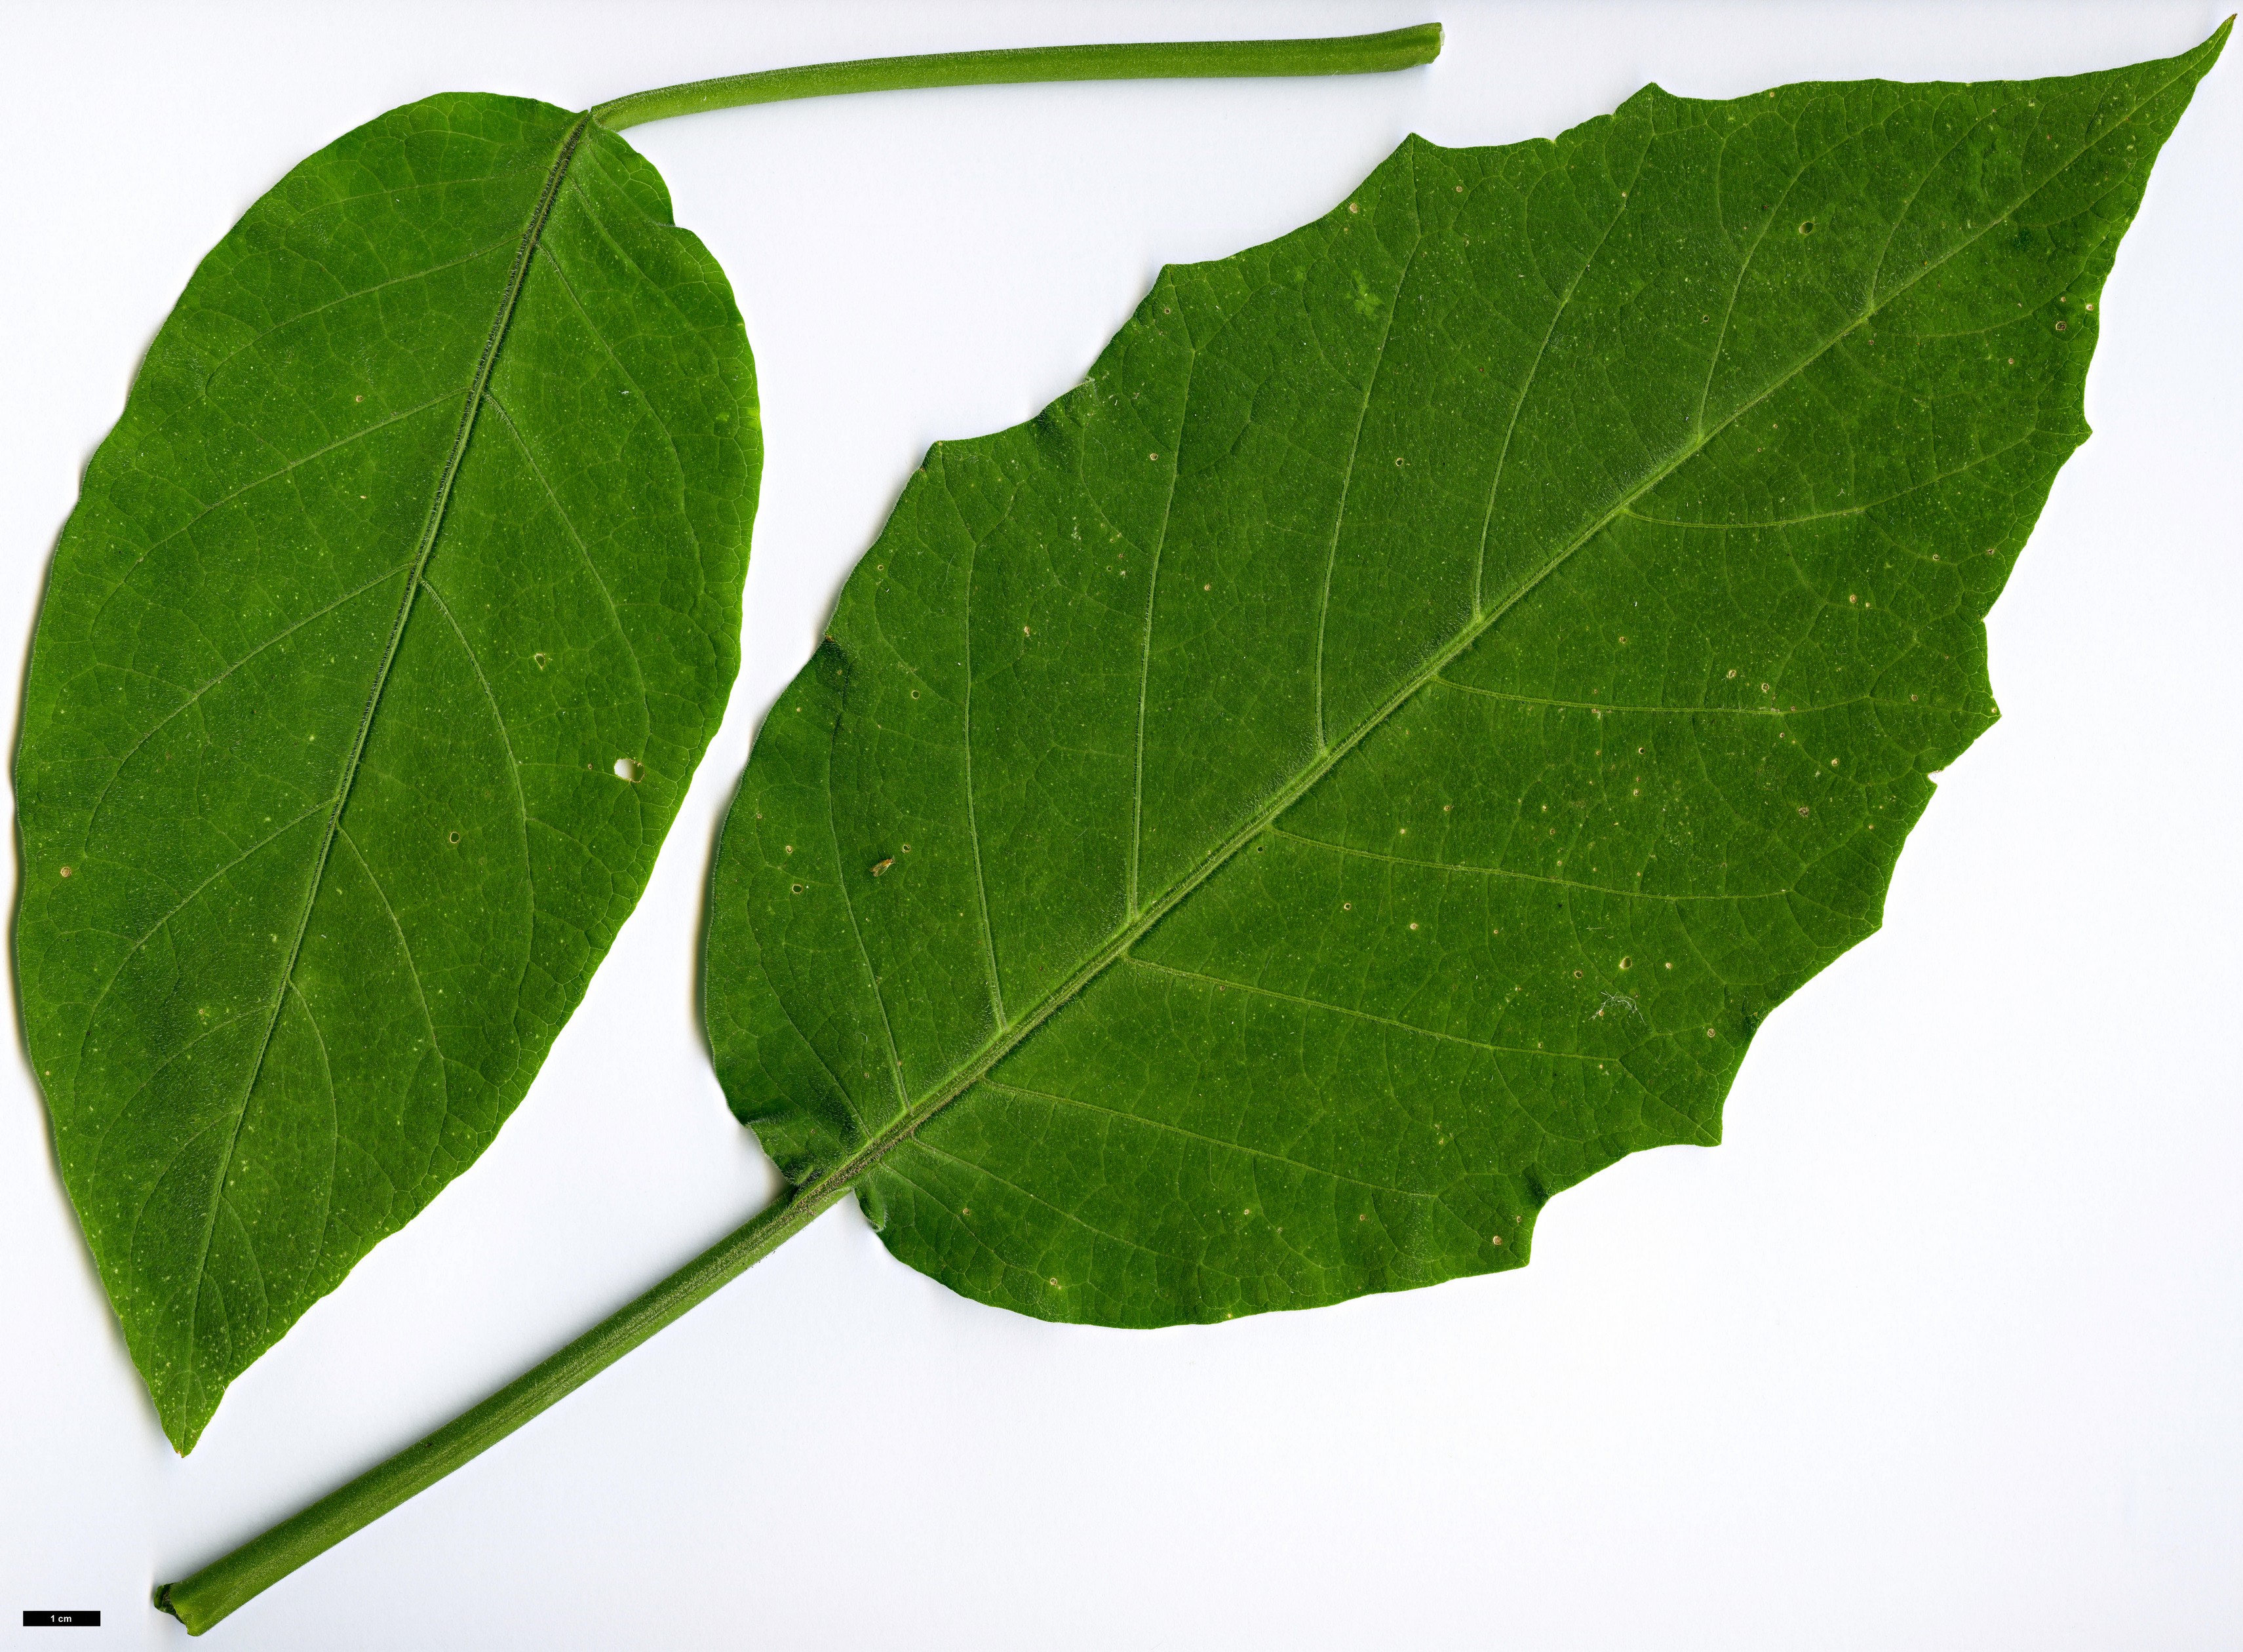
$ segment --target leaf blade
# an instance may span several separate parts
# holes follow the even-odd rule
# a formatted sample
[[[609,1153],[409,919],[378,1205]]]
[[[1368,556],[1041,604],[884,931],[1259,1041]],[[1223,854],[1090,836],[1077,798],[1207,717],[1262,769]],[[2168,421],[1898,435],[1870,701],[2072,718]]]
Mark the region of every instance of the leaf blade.
[[[1413,140],[1327,219],[1264,248],[1163,276],[1084,385],[1027,427],[933,450],[841,600],[825,649],[767,721],[725,833],[711,914],[709,1025],[727,1092],[793,1180],[852,1178],[892,1251],[958,1290],[1041,1316],[1127,1325],[1211,1318],[1518,1264],[1546,1197],[1629,1150],[1718,1136],[1719,1102],[1758,1021],[1879,919],[1893,857],[1942,767],[1992,720],[1981,622],[2080,423],[2091,302],[2156,151],[2225,36],[2168,64],[2004,87],[1801,86],[1717,105],[1646,93],[1553,144],[1450,152]],[[861,968],[821,977],[800,962],[842,905],[863,934]],[[1141,630],[1113,593],[1158,555]],[[896,1027],[892,1058],[866,1035],[874,1016]],[[894,856],[877,890],[853,870]]]
[[[17,771],[25,867],[17,947],[27,1035],[47,1095],[65,1178],[131,1347],[176,1445],[191,1447],[230,1378],[479,1153],[522,1093],[640,888],[736,669],[738,594],[758,450],[746,341],[720,272],[670,215],[659,179],[621,141],[548,105],[462,93],[394,110],[310,158],[255,206],[204,263],[156,342],[59,545],[35,647]]]

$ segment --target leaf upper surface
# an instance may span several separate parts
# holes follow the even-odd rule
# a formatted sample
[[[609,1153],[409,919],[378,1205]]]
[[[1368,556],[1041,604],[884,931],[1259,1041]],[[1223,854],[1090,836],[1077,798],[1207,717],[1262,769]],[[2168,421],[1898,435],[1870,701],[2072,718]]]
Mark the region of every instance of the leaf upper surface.
[[[60,1165],[128,1340],[175,1444],[191,1447],[231,1378],[477,1156],[518,1101],[642,887],[737,671],[739,603],[761,443],[746,337],[724,275],[695,237],[675,227],[658,175],[621,139],[567,111],[522,99],[457,93],[393,110],[308,159],[256,204],[203,262],[154,343],[58,545],[34,644],[17,768],[24,873],[17,946],[26,1037],[52,1113]]]
[[[1554,141],[1454,151],[1411,138],[1322,221],[1229,260],[1167,270],[1081,386],[1023,427],[933,449],[841,597],[828,640],[766,718],[725,830],[709,921],[707,1022],[728,1096],[794,1181],[851,1183],[895,1254],[969,1296],[1046,1318],[1138,1326],[1314,1305],[1520,1264],[1546,1198],[1632,1150],[1718,1139],[1721,1104],[1755,1029],[1775,1005],[1878,924],[1892,864],[1941,770],[1994,720],[1982,621],[2074,446],[2101,287],[2160,146],[2226,31],[2182,58],[2059,80],[1988,84],[1807,84],[1720,103],[1645,91]]]

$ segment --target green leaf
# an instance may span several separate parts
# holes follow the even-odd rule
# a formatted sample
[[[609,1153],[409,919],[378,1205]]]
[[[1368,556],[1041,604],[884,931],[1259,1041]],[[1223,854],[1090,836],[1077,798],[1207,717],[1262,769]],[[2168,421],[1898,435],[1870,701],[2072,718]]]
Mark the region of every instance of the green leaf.
[[[1056,1319],[1139,1326],[1304,1306],[1522,1264],[1546,1199],[1633,1150],[1718,1139],[1721,1102],[1755,1029],[1776,1004],[1878,925],[1891,867],[1940,771],[1994,720],[1982,624],[2084,423],[2081,401],[2103,284],[2159,149],[2226,37],[2190,54],[2113,72],[2013,84],[1803,84],[1721,103],[1645,91],[1555,141],[1452,151],[1412,138],[1322,221],[1233,259],[1167,271],[1080,387],[1021,428],[933,449],[841,597],[827,641],[765,720],[722,840],[707,942],[707,1024],[730,1100],[812,1202],[851,1186],[898,1257],[977,1299]]]
[[[128,1341],[176,1446],[191,1448],[229,1380],[480,1154],[515,1106],[639,893],[732,683],[760,441],[747,340],[726,282],[643,158],[589,118],[526,99],[448,94],[388,112],[305,161],[249,211],[202,264],[152,345],[119,422],[96,455],[56,555],[34,644],[17,767],[23,874],[16,938],[24,1023],[67,1183]]]

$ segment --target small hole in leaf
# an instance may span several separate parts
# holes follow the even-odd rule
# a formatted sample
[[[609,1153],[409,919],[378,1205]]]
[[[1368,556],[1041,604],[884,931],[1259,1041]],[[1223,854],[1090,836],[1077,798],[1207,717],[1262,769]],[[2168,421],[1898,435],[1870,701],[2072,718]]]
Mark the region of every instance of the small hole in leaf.
[[[545,651],[537,651],[533,654],[533,660],[538,669],[543,670],[550,657]]]
[[[641,779],[644,772],[643,765],[634,759],[628,758],[618,758],[613,766],[613,772],[617,778],[635,784]]]
[[[805,886],[798,882],[791,886],[792,893],[798,894],[804,892]]]
[[[1802,221],[1798,226],[1798,233],[1802,236],[1811,234],[1816,227],[1814,219]]]
[[[456,829],[448,833],[448,842],[453,845],[458,845],[461,839],[461,835]]]

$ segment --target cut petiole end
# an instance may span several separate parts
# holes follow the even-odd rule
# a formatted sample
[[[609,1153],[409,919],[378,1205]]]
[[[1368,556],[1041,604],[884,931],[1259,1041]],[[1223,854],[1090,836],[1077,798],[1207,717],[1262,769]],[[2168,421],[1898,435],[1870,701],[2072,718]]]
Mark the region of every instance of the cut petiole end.
[[[861,92],[972,85],[1127,79],[1302,77],[1388,72],[1429,64],[1439,55],[1444,33],[1437,22],[1376,33],[1332,37],[1227,42],[1137,43],[1025,48],[867,59],[765,71],[693,82],[630,94],[597,105],[590,111],[595,120],[611,131],[668,118],[755,104]]]

